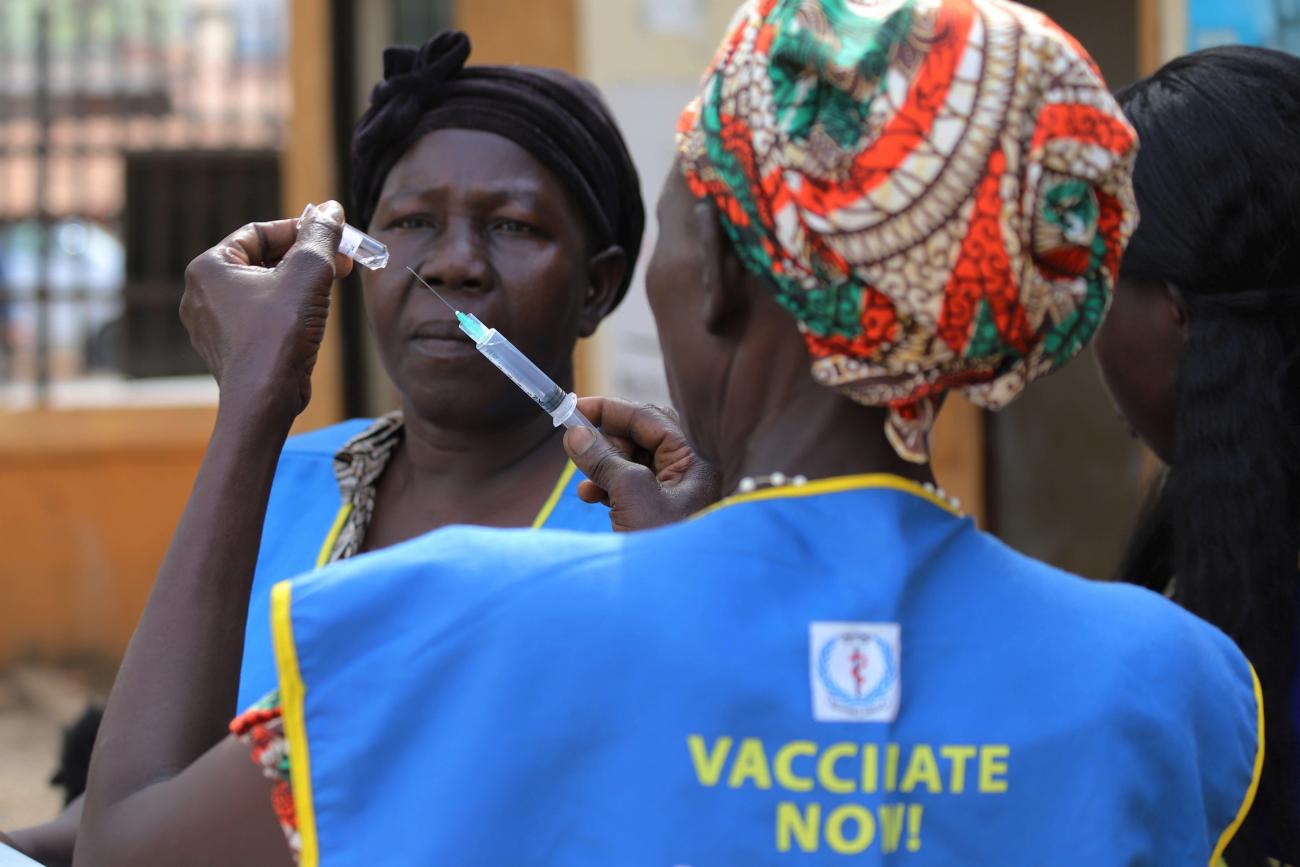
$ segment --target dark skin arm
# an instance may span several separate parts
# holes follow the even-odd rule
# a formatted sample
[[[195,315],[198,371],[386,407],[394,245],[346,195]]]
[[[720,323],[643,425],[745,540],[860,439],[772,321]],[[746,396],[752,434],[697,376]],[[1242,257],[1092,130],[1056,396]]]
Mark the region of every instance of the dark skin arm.
[[[221,395],[216,424],[191,494],[117,678],[96,744],[74,861],[75,865],[289,865],[291,858],[270,807],[270,787],[242,745],[227,736],[227,725],[234,714],[248,600],[270,487],[279,454],[292,422],[310,399],[310,377],[325,328],[343,213],[337,205],[326,205],[298,225],[290,220],[246,226],[194,261],[188,270],[181,314],[195,346],[217,378]]]

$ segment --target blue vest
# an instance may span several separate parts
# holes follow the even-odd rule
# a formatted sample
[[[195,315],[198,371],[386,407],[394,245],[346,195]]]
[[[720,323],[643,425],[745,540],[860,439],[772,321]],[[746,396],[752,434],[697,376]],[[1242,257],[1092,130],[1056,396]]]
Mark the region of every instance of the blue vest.
[[[307,573],[326,561],[346,514],[340,507],[340,493],[333,466],[334,456],[348,440],[367,429],[374,421],[370,419],[356,419],[288,439],[282,452],[272,486],[250,600],[241,673],[238,708],[247,708],[277,686],[269,626],[269,590],[275,583]],[[541,527],[611,533],[608,509],[583,503],[576,495],[576,486],[584,477],[570,465],[537,519]]]
[[[692,521],[648,532],[607,536],[452,527],[275,587],[272,612],[304,867],[369,867],[378,861],[397,864],[735,867],[760,864],[1043,865],[1209,864],[1227,844],[1253,797],[1262,758],[1259,692],[1250,665],[1225,635],[1157,595],[1132,586],[1087,582],[1020,555],[951,512],[935,496],[894,476],[859,476],[740,496]]]

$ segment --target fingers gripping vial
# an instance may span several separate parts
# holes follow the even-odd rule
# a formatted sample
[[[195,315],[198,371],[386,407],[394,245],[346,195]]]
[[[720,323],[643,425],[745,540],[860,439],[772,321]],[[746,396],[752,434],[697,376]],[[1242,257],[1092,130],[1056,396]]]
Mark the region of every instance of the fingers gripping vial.
[[[534,364],[494,328],[489,328],[473,315],[457,310],[412,269],[407,267],[417,280],[432,292],[455,313],[461,330],[474,341],[477,349],[546,412],[552,417],[555,426],[595,428],[577,408],[577,398],[574,393],[565,391]]]
[[[382,269],[388,264],[389,254],[386,246],[352,226],[345,223],[343,227],[339,247],[337,252],[352,259],[356,263],[372,270]],[[304,219],[314,206],[309,203],[299,219]]]

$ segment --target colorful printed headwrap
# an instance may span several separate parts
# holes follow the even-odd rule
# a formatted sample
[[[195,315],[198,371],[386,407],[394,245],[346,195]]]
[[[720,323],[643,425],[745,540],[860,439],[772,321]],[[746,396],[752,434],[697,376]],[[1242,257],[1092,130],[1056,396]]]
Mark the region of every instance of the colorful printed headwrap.
[[[1041,14],[1004,0],[749,0],[740,11],[677,131],[680,162],[695,195],[713,199],[740,259],[775,287],[777,300],[797,319],[813,360],[813,377],[863,404],[889,407],[888,436],[900,456],[926,462],[937,396],[955,388],[986,409],[1001,408],[1029,383],[1066,363],[1089,341],[1105,314],[1122,251],[1138,220],[1130,179],[1138,142],[1091,59],[1078,42]]]

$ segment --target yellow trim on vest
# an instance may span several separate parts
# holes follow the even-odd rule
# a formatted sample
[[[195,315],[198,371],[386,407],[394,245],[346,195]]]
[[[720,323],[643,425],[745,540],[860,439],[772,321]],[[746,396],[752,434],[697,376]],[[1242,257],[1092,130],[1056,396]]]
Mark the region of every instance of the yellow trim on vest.
[[[299,867],[319,867],[319,845],[316,829],[310,770],[309,751],[305,718],[305,687],[299,667],[291,617],[292,581],[282,581],[273,586],[271,593],[271,613],[273,642],[279,678],[282,719],[289,749],[291,784],[300,840]],[[567,461],[559,479],[531,525],[534,530],[543,527],[551,515],[577,469],[573,461]],[[352,511],[352,504],[346,501],[339,509],[318,555],[316,567],[320,568],[328,564],[337,539]]]
[[[531,525],[531,529],[540,529],[546,524],[577,469],[575,464],[569,459],[552,491],[538,513]]]
[[[1211,866],[1220,864],[1224,852],[1244,821],[1255,799],[1260,781],[1264,762],[1265,750],[1265,733],[1264,704],[1261,685],[1253,666],[1248,663],[1252,679],[1253,689],[1257,707],[1257,747],[1251,782],[1248,787],[1236,816],[1220,837],[1209,862]]]
[[[781,486],[733,495],[699,512],[695,517],[702,517],[724,508],[742,503],[778,499],[790,499],[863,489],[886,489],[897,490],[920,498],[956,516],[962,514],[942,498],[916,482],[889,473],[875,473],[844,476],[814,480],[799,486]]]
[[[299,867],[318,867],[319,849],[314,812],[308,743],[305,721],[305,685],[301,678],[293,632],[291,613],[292,583],[283,580],[272,588],[271,599],[273,641],[279,676],[282,719],[289,750],[291,785],[300,841]]]
[[[330,530],[327,535],[319,552],[315,568],[320,568],[328,564],[339,535],[352,511],[352,503],[348,500],[340,506]]]

